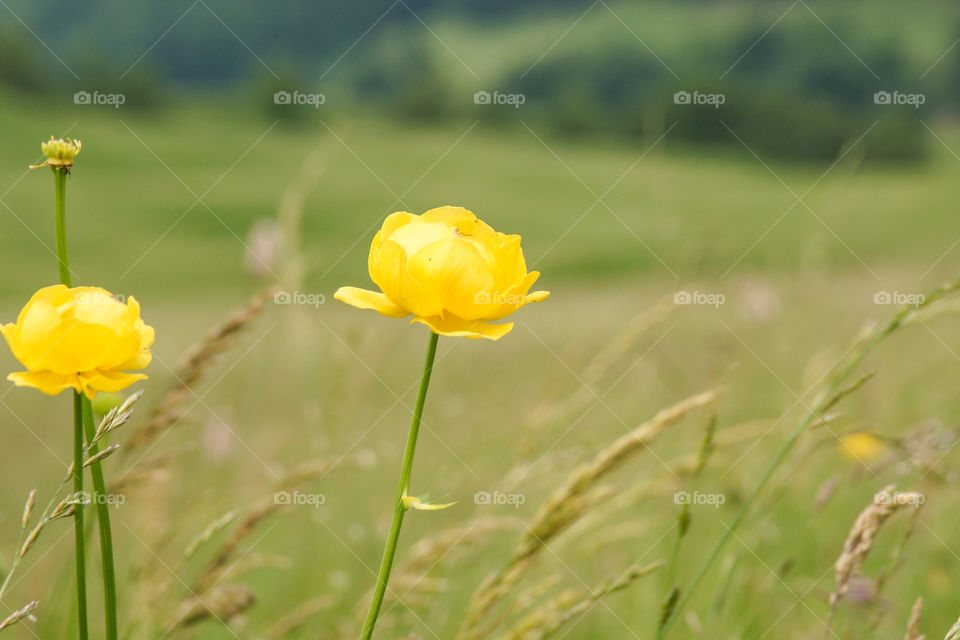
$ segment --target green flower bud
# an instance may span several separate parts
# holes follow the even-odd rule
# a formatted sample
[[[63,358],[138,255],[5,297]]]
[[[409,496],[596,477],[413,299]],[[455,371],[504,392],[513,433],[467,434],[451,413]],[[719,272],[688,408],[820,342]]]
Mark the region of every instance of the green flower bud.
[[[63,170],[68,172],[73,165],[75,157],[81,152],[82,144],[80,140],[72,140],[69,138],[54,139],[52,135],[50,139],[51,140],[41,143],[41,150],[46,159],[41,165],[31,165],[31,168],[38,168],[44,166],[49,166],[55,170]]]

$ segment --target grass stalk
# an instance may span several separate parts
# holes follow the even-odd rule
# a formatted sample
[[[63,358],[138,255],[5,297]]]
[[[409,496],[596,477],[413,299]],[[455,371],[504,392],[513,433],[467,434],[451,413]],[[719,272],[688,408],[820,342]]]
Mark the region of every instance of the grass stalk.
[[[111,526],[109,508],[101,462],[96,460],[90,466],[94,489],[94,503],[97,516],[104,592],[104,611],[106,636],[107,640],[116,640],[118,636],[118,623],[117,596]],[[99,453],[99,447],[94,441],[96,430],[91,403],[86,397],[82,397],[83,422],[87,440],[90,444],[87,457],[91,458]]]

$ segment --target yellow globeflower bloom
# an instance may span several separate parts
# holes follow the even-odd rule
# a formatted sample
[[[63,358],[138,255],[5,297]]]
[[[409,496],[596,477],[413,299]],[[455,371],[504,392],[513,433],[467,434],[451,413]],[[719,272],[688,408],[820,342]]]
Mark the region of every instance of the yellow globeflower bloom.
[[[874,459],[882,453],[884,449],[884,445],[882,441],[869,433],[861,432],[857,432],[843,437],[840,442],[841,451],[848,457],[854,460],[865,461],[869,461]]]
[[[53,396],[70,387],[92,399],[97,391],[116,392],[147,376],[126,371],[144,369],[151,361],[150,347],[154,341],[154,329],[144,323],[140,316],[140,306],[132,296],[125,304],[100,287],[69,287],[59,284],[39,289],[21,311],[15,324],[0,325],[0,330],[16,357],[28,371],[11,373],[7,378],[19,386],[31,386]]]
[[[494,324],[489,322],[504,318],[526,304],[544,300],[550,293],[545,291],[528,292],[539,276],[538,272],[528,272],[521,248],[521,236],[498,233],[465,208],[446,206],[433,209],[418,216],[407,212],[397,212],[389,215],[372,242],[368,264],[371,279],[381,288],[382,293],[353,287],[342,287],[334,294],[336,299],[361,309],[373,309],[386,316],[397,318],[413,315],[412,321],[425,324],[438,334],[458,337],[498,339],[510,331],[514,323]]]

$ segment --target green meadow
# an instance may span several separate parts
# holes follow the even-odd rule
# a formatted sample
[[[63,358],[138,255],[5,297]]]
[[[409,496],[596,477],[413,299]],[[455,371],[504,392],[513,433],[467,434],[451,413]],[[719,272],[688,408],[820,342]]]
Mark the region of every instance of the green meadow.
[[[948,122],[928,121],[930,158],[912,165],[865,161],[870,133],[834,163],[787,163],[736,144],[696,150],[665,139],[567,139],[531,120],[498,127],[463,116],[428,126],[322,109],[294,125],[227,102],[193,102],[152,111],[38,104],[10,93],[0,114],[1,320],[10,323],[33,290],[56,281],[52,180],[47,169],[26,170],[39,160],[39,142],[51,135],[81,138],[84,146],[67,186],[68,231],[75,284],[97,283],[118,294],[135,295],[158,335],[144,397],[116,443],[139,430],[178,377],[184,353],[233,311],[270,286],[315,296],[316,305],[267,304],[182,398],[182,416],[145,446],[105,461],[107,480],[137,476],[114,513],[123,626],[132,638],[349,638],[356,635],[375,577],[428,331],[333,301],[339,285],[370,286],[365,264],[370,241],[387,213],[452,204],[467,206],[498,230],[522,234],[527,261],[552,297],[517,314],[513,332],[498,342],[441,339],[413,476],[413,490],[455,507],[408,514],[400,544],[395,592],[387,600],[380,638],[453,638],[483,577],[503,566],[540,507],[574,470],[665,407],[706,389],[720,389],[712,406],[692,413],[599,480],[582,500],[585,513],[546,545],[492,618],[490,637],[539,637],[506,634],[522,618],[569,592],[572,602],[633,565],[671,558],[677,534],[678,490],[723,496],[722,504],[691,504],[689,531],[670,570],[677,584],[687,584],[836,364],[849,353],[864,326],[886,321],[899,308],[876,297],[919,295],[960,274],[956,198],[960,133]],[[823,633],[836,560],[857,515],[886,484],[925,495],[922,509],[901,509],[881,530],[862,574],[889,576],[879,595],[864,580],[839,606],[832,626],[839,638],[901,638],[914,599],[924,596],[923,631],[938,639],[957,617],[956,418],[960,401],[950,390],[960,366],[954,299],[884,339],[859,370],[876,375],[832,408],[828,423],[806,431],[678,620],[672,638],[811,638]],[[32,488],[49,500],[70,456],[70,401],[4,383],[0,390],[3,568],[16,546],[22,502]],[[72,631],[70,524],[64,520],[46,530],[3,604],[11,610],[35,598],[41,602],[37,623],[10,628],[9,638],[62,637]],[[661,603],[671,584],[665,568],[590,606],[554,636],[575,640],[654,637]],[[207,615],[182,625],[206,569],[249,514],[286,486],[283,480],[309,462],[322,468],[295,489],[309,500],[270,511],[240,538],[216,586],[223,598],[247,589],[257,603],[233,615]],[[259,276],[247,267],[253,225],[277,218],[286,201],[295,213],[284,245]],[[858,461],[838,440],[853,431],[869,431],[883,446],[878,456]],[[717,448],[696,480],[688,472],[713,415]],[[476,504],[479,491],[523,497],[508,504]],[[190,558],[184,552],[213,523],[231,512],[235,519],[209,533]],[[99,625],[96,582],[91,579],[92,619]],[[19,367],[4,349],[0,371]],[[683,291],[704,304],[676,304]],[[99,575],[92,545],[91,576]]]

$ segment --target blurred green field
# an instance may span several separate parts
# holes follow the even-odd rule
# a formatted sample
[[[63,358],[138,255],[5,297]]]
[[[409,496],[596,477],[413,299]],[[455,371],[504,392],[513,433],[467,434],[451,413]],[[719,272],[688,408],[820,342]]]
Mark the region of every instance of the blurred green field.
[[[256,279],[244,269],[246,235],[257,220],[274,216],[281,196],[307,159],[325,166],[303,210],[303,290],[327,296],[319,308],[267,305],[265,312],[187,400],[190,415],[142,455],[107,464],[108,477],[164,453],[174,459],[114,512],[125,621],[161,620],[137,637],[262,638],[272,623],[313,597],[330,596],[325,608],[289,637],[352,637],[379,558],[426,331],[332,302],[340,284],[367,285],[366,252],[374,231],[388,212],[464,204],[499,229],[523,234],[525,252],[552,298],[519,314],[514,332],[498,343],[442,340],[413,476],[414,491],[459,502],[452,510],[410,514],[401,539],[400,564],[417,540],[474,518],[533,518],[537,508],[572,468],[660,409],[697,391],[722,383],[725,390],[716,408],[719,432],[743,436],[716,453],[698,488],[726,495],[722,508],[696,507],[677,578],[687,582],[802,411],[817,380],[847,352],[864,323],[887,318],[896,308],[873,303],[876,292],[924,292],[960,272],[955,216],[957,157],[937,141],[931,163],[911,168],[860,166],[856,147],[835,165],[767,163],[748,150],[696,154],[665,139],[660,144],[568,142],[528,125],[493,129],[467,121],[423,129],[339,114],[293,127],[227,104],[193,104],[151,114],[30,104],[10,94],[0,115],[5,140],[0,160],[0,311],[9,322],[32,291],[55,280],[51,178],[46,170],[25,172],[48,134],[78,136],[85,145],[68,186],[68,219],[75,281],[137,296],[159,335],[140,416],[159,400],[182,353],[215,323],[275,278]],[[905,328],[868,360],[877,378],[841,404],[839,423],[812,431],[726,551],[672,637],[805,638],[821,635],[833,565],[855,516],[885,483],[924,492],[928,497],[900,566],[879,602],[843,603],[835,627],[841,638],[901,637],[914,598],[925,596],[924,631],[938,638],[957,617],[958,501],[952,450],[928,473],[895,453],[867,468],[843,455],[834,434],[865,427],[895,441],[922,424],[952,443],[960,401],[949,389],[960,367],[960,335],[950,314]],[[699,412],[603,482],[615,496],[545,550],[523,589],[557,575],[554,590],[585,590],[636,562],[668,557],[677,511],[672,495],[688,485],[673,473],[698,446],[709,413]],[[270,496],[279,479],[305,460],[346,455],[342,463],[302,490],[324,494],[324,506],[281,509],[245,539],[228,581],[249,584],[259,602],[227,628],[215,620],[162,636],[223,532],[187,562],[182,549],[214,519]],[[69,452],[69,400],[2,388],[2,558],[13,552],[23,498],[31,488],[52,492]],[[428,563],[429,578],[405,594],[409,607],[389,605],[382,637],[451,638],[481,578],[504,561],[523,525],[474,540]],[[70,527],[59,522],[41,541],[5,606],[41,599],[39,624],[12,628],[10,638],[61,637],[68,626]],[[661,572],[602,602],[571,626],[567,639],[652,637],[666,580]],[[899,513],[882,532],[864,573],[874,575],[885,565],[910,519]],[[474,505],[475,492],[499,490],[517,467],[522,507]],[[672,304],[678,290],[724,294],[720,307]],[[960,148],[951,124],[930,122],[944,144]],[[834,499],[816,510],[816,494],[834,477]],[[880,608],[889,610],[876,633],[868,625]],[[18,366],[4,349],[0,371]],[[607,348],[606,366],[590,365]]]
[[[0,123],[8,133],[0,166],[5,214],[0,220],[4,247],[2,268],[49,274],[51,180],[41,172],[26,173],[26,165],[37,160],[37,141],[52,133],[84,139],[84,160],[69,185],[70,222],[78,280],[110,283],[115,289],[180,299],[194,291],[252,291],[243,271],[245,242],[255,220],[275,215],[280,196],[307,158],[319,158],[327,167],[307,199],[304,217],[305,272],[308,284],[328,293],[346,279],[364,278],[366,245],[380,219],[393,210],[423,211],[439,203],[465,203],[496,225],[525,236],[529,261],[554,278],[637,277],[683,280],[761,271],[765,273],[836,270],[883,279],[883,270],[914,270],[930,283],[950,271],[953,236],[951,189],[958,162],[951,151],[934,140],[938,161],[927,167],[858,168],[859,147],[854,147],[836,166],[765,164],[746,149],[722,154],[671,148],[669,133],[658,145],[565,143],[529,126],[489,130],[469,121],[438,128],[395,127],[376,120],[319,119],[294,129],[224,105],[195,106],[145,116],[111,109],[63,110],[61,105],[20,104],[10,95]],[[5,278],[0,295],[21,299],[40,282]],[[957,137],[948,125],[929,124],[944,143],[957,149]],[[871,144],[868,133],[859,146]]]

